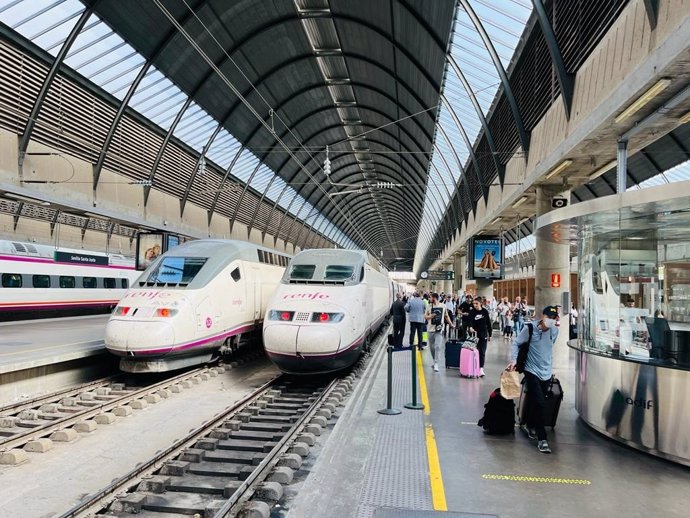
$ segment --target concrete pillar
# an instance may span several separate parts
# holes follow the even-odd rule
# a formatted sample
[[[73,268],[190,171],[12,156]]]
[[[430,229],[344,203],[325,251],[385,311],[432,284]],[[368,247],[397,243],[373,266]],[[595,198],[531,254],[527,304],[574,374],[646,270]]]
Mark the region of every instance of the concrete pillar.
[[[464,257],[457,253],[453,255],[454,261],[453,265],[454,273],[455,278],[453,282],[453,288],[455,294],[462,290],[464,278],[464,266],[463,259]]]
[[[535,290],[535,312],[537,318],[541,318],[541,310],[548,305],[561,305],[563,294],[570,291],[570,252],[568,244],[557,244],[537,236],[536,241]],[[568,369],[569,350],[567,346],[569,321],[567,315],[569,308],[561,308],[561,324],[559,337],[554,347],[553,358],[553,369]],[[554,210],[551,206],[552,199],[557,196],[570,200],[570,191],[562,186],[539,186],[537,190],[537,217]],[[552,287],[552,278],[553,274],[560,275],[560,287]]]
[[[446,280],[448,281],[444,281],[443,291],[447,294],[452,293],[454,281],[450,280]],[[444,271],[453,271],[453,263],[449,263],[444,266]]]
[[[493,280],[487,279],[476,279],[476,283],[477,291],[476,295],[482,297],[486,297],[487,299],[493,297]]]

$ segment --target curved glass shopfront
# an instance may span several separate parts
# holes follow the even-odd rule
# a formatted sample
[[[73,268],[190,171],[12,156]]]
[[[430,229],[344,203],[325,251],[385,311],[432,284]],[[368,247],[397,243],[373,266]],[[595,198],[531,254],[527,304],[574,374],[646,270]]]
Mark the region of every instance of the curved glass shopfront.
[[[543,238],[570,243],[577,248],[579,271],[578,332],[576,370],[576,407],[583,420],[602,433],[646,451],[690,466],[690,297],[690,182],[632,192],[584,203],[569,208],[570,218],[552,222],[540,217],[538,234]],[[609,210],[594,212],[607,205]]]

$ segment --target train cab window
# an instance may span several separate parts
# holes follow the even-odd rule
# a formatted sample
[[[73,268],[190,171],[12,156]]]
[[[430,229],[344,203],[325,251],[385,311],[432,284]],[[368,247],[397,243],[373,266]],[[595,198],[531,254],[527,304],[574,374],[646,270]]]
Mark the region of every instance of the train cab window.
[[[264,258],[264,254],[262,250],[257,250],[258,257],[260,262],[265,262]]]
[[[292,266],[290,273],[290,280],[311,280],[313,277],[316,269],[316,265],[300,264],[296,264]]]
[[[22,278],[21,274],[12,274],[6,273],[2,275],[1,280],[3,288],[21,288],[23,284],[22,282]]]
[[[124,289],[128,289],[128,279],[121,279],[121,288]]]
[[[59,279],[59,284],[60,288],[75,288],[76,284],[76,282],[75,277],[71,276],[60,276]]]
[[[51,280],[49,275],[32,275],[32,283],[34,288],[51,288]]]
[[[116,280],[113,278],[105,278],[103,279],[104,283],[104,288],[107,289],[114,289],[116,286]]]
[[[83,288],[92,289],[98,288],[97,287],[97,281],[96,277],[83,277],[82,280],[82,284]]]
[[[361,268],[360,275],[360,282],[363,282],[364,280],[365,273],[365,269],[363,265]]]
[[[165,284],[169,284],[187,285],[194,279],[206,263],[208,258],[204,257],[177,257],[169,256],[163,258],[151,272],[146,281],[146,285]]]
[[[237,267],[231,272],[231,276],[234,281],[237,282],[241,279],[241,275],[239,267]]]
[[[324,276],[324,280],[346,280],[353,279],[354,275],[354,266],[348,265],[327,265],[325,269]]]

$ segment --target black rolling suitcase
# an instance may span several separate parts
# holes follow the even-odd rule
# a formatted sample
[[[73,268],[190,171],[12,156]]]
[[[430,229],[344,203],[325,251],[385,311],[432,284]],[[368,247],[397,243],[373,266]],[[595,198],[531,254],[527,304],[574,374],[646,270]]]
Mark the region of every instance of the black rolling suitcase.
[[[545,413],[545,426],[549,426],[555,428],[561,403],[563,399],[563,391],[560,382],[556,377],[552,377],[549,388],[545,395],[546,408]],[[528,419],[527,392],[527,386],[523,379],[522,390],[518,407],[518,418],[521,425],[526,424]]]
[[[462,346],[462,341],[453,339],[449,339],[445,345],[445,362],[446,368],[454,368],[458,369],[460,362],[460,353]]]

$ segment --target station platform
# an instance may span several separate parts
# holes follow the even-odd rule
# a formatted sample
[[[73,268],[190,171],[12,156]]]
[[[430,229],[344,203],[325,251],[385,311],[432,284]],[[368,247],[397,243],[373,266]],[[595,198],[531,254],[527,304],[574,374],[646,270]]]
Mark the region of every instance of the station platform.
[[[415,356],[420,368],[419,399],[425,406],[424,411],[404,409],[404,404],[411,401],[411,353],[408,349],[393,353],[393,406],[403,412],[399,415],[380,415],[376,411],[386,407],[387,361],[383,346],[375,354],[372,367],[355,390],[286,514],[288,518],[315,516],[332,516],[357,518],[508,517],[564,517],[605,516],[615,517],[686,516],[690,501],[687,488],[690,472],[687,468],[626,447],[595,432],[580,420],[574,407],[574,367],[572,359],[568,368],[554,372],[561,381],[565,394],[556,428],[548,431],[552,454],[543,454],[517,427],[514,436],[486,436],[478,425],[490,392],[498,386],[500,374],[508,362],[510,344],[499,336],[489,342],[484,379],[462,379],[456,369],[445,370],[443,358],[439,359],[440,372],[434,372],[428,348]]]
[[[105,325],[110,315],[89,315],[91,316],[70,317],[0,323],[0,396],[0,403],[5,403],[21,397],[54,389],[67,384],[85,381],[91,376],[107,373],[117,362],[111,361],[104,346]],[[94,368],[93,356],[102,355],[109,360],[101,362]]]
[[[71,317],[0,323],[0,374],[58,363],[103,353],[105,328],[109,315],[91,315],[93,316]]]

